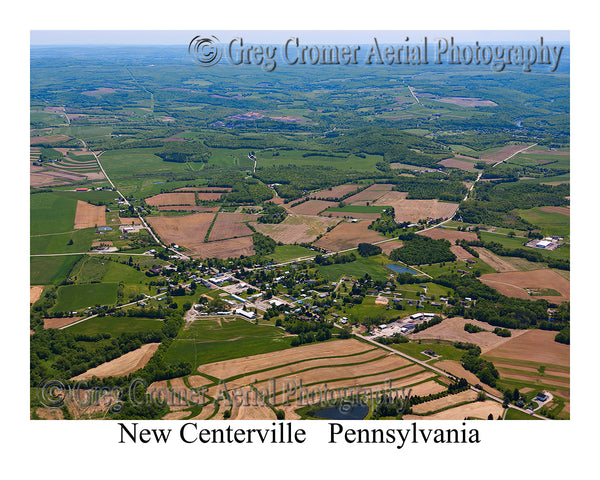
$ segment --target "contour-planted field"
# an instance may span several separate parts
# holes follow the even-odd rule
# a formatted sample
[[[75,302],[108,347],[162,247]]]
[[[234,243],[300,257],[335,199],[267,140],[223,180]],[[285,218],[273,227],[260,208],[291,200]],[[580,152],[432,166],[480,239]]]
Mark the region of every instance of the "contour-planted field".
[[[447,409],[429,416],[407,415],[403,416],[403,419],[408,420],[419,420],[423,419],[438,420],[461,420],[467,418],[472,418],[486,420],[491,414],[493,419],[496,419],[502,416],[504,409],[501,403],[490,400],[486,400],[481,402],[477,401],[456,407]]]
[[[272,238],[277,242],[281,242],[285,244],[302,243],[311,243],[320,235],[324,234],[327,230],[327,228],[335,225],[341,221],[336,218],[319,217],[311,216],[288,215],[282,223],[278,224],[266,224],[253,222],[252,225],[257,231]]]
[[[308,345],[277,352],[256,355],[202,365],[197,368],[199,372],[218,378],[224,379],[259,371],[267,368],[271,369],[277,367],[310,359],[332,357],[341,357],[365,352],[374,349],[369,345],[353,339],[348,339]]]
[[[542,298],[554,302],[570,301],[570,282],[553,270],[547,269],[518,272],[508,272],[481,275],[480,280],[487,285],[493,288],[504,295],[519,298],[536,300]],[[554,292],[558,292],[557,296]]]
[[[74,222],[74,229],[80,229],[98,227],[106,225],[106,217],[105,212],[106,208],[103,206],[98,206],[79,200],[77,202],[77,207]]]
[[[337,251],[355,248],[361,243],[372,243],[387,239],[383,235],[367,228],[371,222],[367,220],[362,220],[356,223],[350,222],[343,222],[338,225],[332,230],[319,239],[314,245],[325,249],[329,251]]]

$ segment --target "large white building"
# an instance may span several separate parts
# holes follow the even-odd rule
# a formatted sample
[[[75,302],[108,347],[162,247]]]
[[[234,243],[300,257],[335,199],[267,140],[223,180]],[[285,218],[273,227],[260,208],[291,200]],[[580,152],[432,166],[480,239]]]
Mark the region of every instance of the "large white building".
[[[238,308],[239,309],[235,309],[235,313],[239,314],[247,318],[251,319],[255,318],[255,313]]]

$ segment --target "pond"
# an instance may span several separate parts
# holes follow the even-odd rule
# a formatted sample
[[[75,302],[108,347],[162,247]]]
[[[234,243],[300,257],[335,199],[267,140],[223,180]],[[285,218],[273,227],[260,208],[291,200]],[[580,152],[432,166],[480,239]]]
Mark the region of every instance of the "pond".
[[[345,404],[341,406],[328,408],[317,411],[313,415],[313,417],[331,420],[361,420],[365,418],[369,411],[369,406],[363,403],[359,403],[357,404]]]
[[[389,268],[394,271],[398,273],[404,273],[417,274],[417,272],[404,266],[392,264],[390,265],[386,265],[388,269]]]

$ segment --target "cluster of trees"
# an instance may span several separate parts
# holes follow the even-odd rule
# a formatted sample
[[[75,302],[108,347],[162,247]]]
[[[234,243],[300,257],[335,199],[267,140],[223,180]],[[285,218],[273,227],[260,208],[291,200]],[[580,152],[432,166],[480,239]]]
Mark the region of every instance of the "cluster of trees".
[[[283,326],[288,333],[298,335],[292,339],[291,342],[292,347],[304,344],[329,340],[332,336],[331,331],[333,327],[333,323],[311,320],[304,320],[296,319],[292,317],[288,317],[283,323],[279,318],[276,322],[276,325]]]
[[[396,417],[405,413],[407,413],[407,400],[399,396],[393,397],[386,393],[383,393],[379,399],[372,413],[372,418],[378,419],[385,417]]]
[[[568,346],[570,343],[570,326],[568,325],[563,328],[560,331],[555,337],[555,341],[559,343],[567,344]]]
[[[273,239],[258,232],[254,232],[252,236],[253,240],[253,244],[256,255],[260,256],[264,256],[273,253],[277,244]]]
[[[496,327],[493,331],[493,333],[501,337],[511,337],[511,331],[505,328]]]
[[[171,142],[165,142],[164,144],[155,154],[165,161],[178,163],[195,162],[207,162],[212,154],[210,150],[203,142],[187,141],[175,141]]]
[[[569,201],[564,197],[569,196],[569,185],[565,184],[554,186],[548,185],[513,182],[506,183],[480,182],[474,189],[471,198],[460,205],[457,214],[461,216],[464,222],[471,223],[493,225],[524,230],[535,228],[536,227],[512,212],[516,209],[528,209],[541,206],[559,206],[568,205]]]
[[[462,342],[455,342],[454,346],[458,348],[467,349],[466,353],[462,356],[461,361],[464,368],[473,373],[484,383],[492,387],[496,387],[496,382],[499,377],[499,375],[493,363],[483,359],[480,356],[481,352],[481,348],[476,345]]]
[[[271,202],[266,202],[260,215],[257,220],[259,223],[263,223],[276,224],[280,223],[287,217],[287,212],[285,208],[281,206],[275,204]]]
[[[289,164],[290,165],[279,165],[268,167],[258,167],[254,176],[267,184],[278,183],[275,187],[279,195],[289,201],[298,199],[304,195],[309,191],[316,190],[323,190],[333,186],[356,182],[367,179],[375,179],[381,177],[375,172],[370,173],[362,171],[343,170],[328,166],[314,165],[308,168],[302,166]]]
[[[468,332],[469,333],[475,333],[484,331],[486,330],[478,326],[474,325],[470,323],[466,323],[464,326],[464,331]]]
[[[444,239],[434,239],[412,233],[408,233],[399,237],[404,243],[402,247],[394,250],[390,253],[389,258],[394,261],[400,261],[409,265],[416,265],[455,261],[456,257],[450,250],[451,243]]]
[[[407,199],[439,199],[444,201],[459,202],[463,199],[467,192],[465,185],[459,181],[447,180],[445,175],[439,174],[429,174],[412,177],[397,177],[391,181],[395,183],[394,190],[404,192],[408,192]]]
[[[261,182],[255,179],[250,178],[231,184],[232,191],[227,194],[224,198],[224,202],[235,204],[250,204],[254,205],[262,203],[273,198],[274,192],[268,187]]]
[[[388,337],[387,337],[382,336],[377,338],[377,342],[386,345],[392,344],[407,343],[409,342],[409,339],[405,336],[402,335],[398,333],[397,333],[392,336]]]
[[[442,322],[443,319],[440,316],[436,315],[430,320],[428,320],[416,325],[413,331],[415,333],[422,331],[428,328],[438,324]]]
[[[343,264],[352,262],[356,260],[356,256],[352,251],[347,253],[339,253],[334,255],[326,256],[319,254],[315,256],[314,261],[317,265],[323,266],[335,264]]]
[[[363,257],[372,256],[376,255],[381,254],[382,250],[379,246],[368,243],[359,243],[358,246],[357,250],[359,254]]]

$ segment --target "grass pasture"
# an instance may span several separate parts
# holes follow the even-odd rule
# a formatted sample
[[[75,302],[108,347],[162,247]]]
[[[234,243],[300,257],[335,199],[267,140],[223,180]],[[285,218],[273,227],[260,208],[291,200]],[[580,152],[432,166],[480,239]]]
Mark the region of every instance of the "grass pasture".
[[[285,336],[283,330],[275,327],[256,325],[245,320],[222,317],[216,318],[203,318],[195,321],[176,338],[166,354],[166,362],[177,363],[181,361],[190,362],[195,368],[201,364],[260,354],[290,348],[290,341]]]
[[[568,239],[570,232],[570,216],[560,213],[544,211],[540,207],[524,210],[516,210],[521,218],[541,228],[542,234],[545,235],[555,235],[564,237]]]
[[[30,257],[30,285],[47,285],[51,284],[58,285],[66,278],[73,267],[82,256],[80,255],[70,255],[66,256]]]
[[[73,230],[74,221],[77,202],[75,199],[63,197],[61,194],[44,192],[36,194],[30,196],[30,235],[67,232]]]
[[[69,333],[74,334],[81,334],[92,335],[102,333],[108,333],[114,336],[124,333],[134,333],[152,331],[160,331],[162,327],[162,320],[142,317],[127,317],[129,316],[117,317],[105,316],[103,317],[96,317],[74,325],[68,329]]]
[[[68,285],[59,287],[57,293],[57,301],[53,309],[55,312],[68,311],[73,311],[96,305],[110,305],[115,304],[118,284],[116,283],[95,283],[91,284]]]
[[[319,274],[329,282],[338,281],[342,276],[357,278],[363,277],[367,272],[374,280],[387,280],[391,274],[395,273],[384,265],[395,263],[381,255],[369,257],[358,257],[355,261],[343,264],[334,264],[318,267]]]

